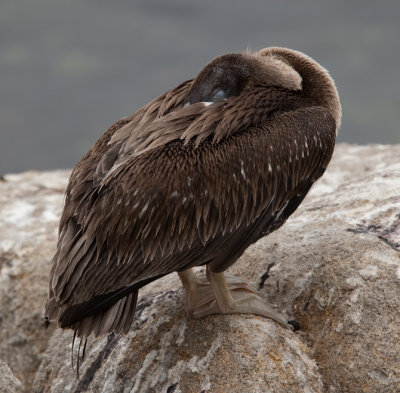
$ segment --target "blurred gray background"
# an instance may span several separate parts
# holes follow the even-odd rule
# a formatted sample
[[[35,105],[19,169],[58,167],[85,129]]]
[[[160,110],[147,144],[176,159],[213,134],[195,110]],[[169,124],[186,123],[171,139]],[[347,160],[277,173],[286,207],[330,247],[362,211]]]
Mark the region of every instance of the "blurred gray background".
[[[308,0],[290,1],[170,0],[143,0],[139,1],[117,0],[2,0],[0,6],[0,174],[35,169],[71,168],[113,121],[132,113],[148,101],[196,74],[206,63],[219,54],[272,46],[284,46],[301,50],[313,57],[329,70],[336,81],[343,105],[343,122],[338,141],[357,143],[400,143],[399,113],[400,109],[400,48],[400,2],[396,0],[368,1],[330,1]]]

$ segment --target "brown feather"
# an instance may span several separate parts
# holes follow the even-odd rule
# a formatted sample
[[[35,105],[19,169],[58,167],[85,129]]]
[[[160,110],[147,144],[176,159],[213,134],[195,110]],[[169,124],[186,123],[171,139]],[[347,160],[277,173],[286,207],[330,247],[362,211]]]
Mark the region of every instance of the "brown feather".
[[[76,329],[78,336],[99,335],[111,332],[126,333],[133,322],[138,288],[162,275],[207,263],[212,271],[223,271],[233,263],[250,244],[281,226],[301,202],[311,186],[323,173],[331,157],[340,120],[340,106],[333,82],[323,68],[306,56],[281,48],[268,48],[256,54],[223,55],[207,65],[195,79],[185,82],[154,100],[131,116],[114,123],[74,168],[67,188],[65,206],[60,222],[60,232],[57,252],[53,260],[46,316],[63,322],[63,326]],[[217,83],[223,84],[228,98],[207,105]],[[115,295],[122,288],[133,288],[130,293],[122,291],[122,299]],[[219,67],[224,81],[219,81],[215,70]]]

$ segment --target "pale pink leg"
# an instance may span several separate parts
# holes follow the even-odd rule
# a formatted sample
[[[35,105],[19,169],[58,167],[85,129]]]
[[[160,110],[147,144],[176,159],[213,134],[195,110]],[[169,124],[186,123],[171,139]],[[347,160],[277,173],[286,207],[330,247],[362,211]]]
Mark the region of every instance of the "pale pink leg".
[[[207,275],[203,273],[197,274],[191,269],[178,273],[185,289],[187,297],[186,304],[187,311],[190,316],[196,319],[212,314],[223,313],[221,314],[240,313],[250,313],[267,317],[276,321],[280,324],[293,330],[293,326],[287,322],[285,318],[271,308],[271,306],[262,299],[245,281],[230,274],[218,273],[207,271]]]

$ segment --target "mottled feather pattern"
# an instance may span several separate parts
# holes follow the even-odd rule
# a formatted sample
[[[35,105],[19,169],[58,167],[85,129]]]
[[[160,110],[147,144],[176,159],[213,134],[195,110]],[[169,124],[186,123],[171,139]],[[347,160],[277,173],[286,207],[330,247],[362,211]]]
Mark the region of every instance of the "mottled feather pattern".
[[[138,150],[138,146],[147,138],[149,133],[151,133],[153,122],[157,123],[157,119],[164,117],[167,118],[170,113],[183,107],[185,99],[192,84],[192,79],[183,83],[176,88],[169,91],[151,102],[143,108],[143,113],[138,123],[132,122],[131,124],[127,124],[124,130],[119,131],[119,135],[120,133],[126,141],[123,149],[121,152],[121,158]],[[172,114],[170,118],[178,119],[177,116]]]
[[[292,152],[291,161],[283,159],[288,147],[279,142],[280,136],[275,129],[264,126],[247,130],[246,135],[236,135],[215,146],[210,140],[197,149],[192,145],[185,145],[180,141],[172,143],[168,149],[155,149],[136,157],[117,171],[91,203],[90,217],[94,220],[82,225],[82,232],[87,233],[90,228],[98,228],[92,236],[96,239],[96,248],[101,250],[97,263],[102,266],[101,259],[111,260],[115,264],[113,277],[108,277],[103,270],[83,268],[85,261],[78,252],[70,250],[80,262],[75,265],[76,273],[86,285],[90,284],[92,294],[112,291],[120,287],[145,278],[149,273],[148,267],[157,258],[157,272],[164,273],[189,267],[191,258],[199,258],[203,246],[214,239],[221,243],[236,228],[249,226],[268,205],[272,216],[277,214],[289,199],[297,194],[304,182],[321,175],[317,171],[307,172],[308,164],[307,156],[317,154],[319,147],[314,143],[310,143],[308,155],[304,145],[299,144]],[[307,133],[307,129],[290,129],[290,115],[282,115],[278,122],[287,123],[287,130],[296,141],[303,133]],[[299,110],[299,118],[315,119],[315,111]],[[322,107],[317,116],[325,123],[331,119]],[[170,177],[174,173],[173,180],[161,189],[158,179]],[[292,184],[284,183],[282,173],[293,172]],[[74,302],[70,292],[64,290],[60,300]],[[192,255],[182,258],[184,246],[193,248]],[[90,300],[90,292],[84,296],[84,286],[78,293],[80,299]],[[124,206],[124,216],[113,213],[120,206]],[[149,162],[164,163],[156,167],[148,166]],[[326,167],[328,155],[319,159]],[[223,162],[233,162],[229,169]],[[249,187],[249,179],[253,179],[253,187]],[[70,274],[62,279],[70,280]],[[269,159],[265,160],[264,154],[268,154]],[[216,169],[221,176],[215,176]],[[174,160],[167,159],[173,154]],[[287,217],[282,217],[281,225]],[[71,270],[66,268],[64,275]],[[189,156],[191,164],[187,165]]]
[[[202,103],[197,103],[187,107],[183,107],[166,116],[160,117],[150,124],[146,123],[146,127],[141,125],[140,136],[136,141],[130,140],[125,149],[129,149],[133,153],[137,155],[166,144],[174,140],[180,139],[184,140],[185,144],[194,139],[195,147],[199,146],[203,141],[212,135],[214,144],[238,131],[261,123],[269,118],[272,113],[277,110],[284,110],[289,107],[293,109],[296,102],[296,93],[283,89],[270,87],[254,89],[251,93],[232,98],[226,101],[217,102],[212,105],[206,106]]]
[[[70,276],[67,272],[74,271],[77,280],[82,269],[86,268],[91,259],[89,258],[90,254],[85,254],[86,258],[81,258],[82,251],[89,253],[92,245],[96,251],[95,258],[100,265],[101,261],[100,255],[103,245],[96,238],[95,231],[93,216],[94,210],[91,209],[91,201],[99,196],[98,190],[104,177],[109,173],[120,153],[121,148],[139,123],[150,122],[157,116],[162,115],[161,108],[166,112],[171,111],[176,103],[181,105],[186,95],[190,81],[183,83],[176,88],[161,96],[140,109],[133,115],[120,120],[111,126],[92,148],[84,155],[71,174],[65,197],[65,204],[59,227],[60,234],[56,254],[53,259],[49,292],[49,301],[46,307],[50,310],[49,319],[55,318],[68,304],[72,304],[72,300],[59,309],[54,305],[68,298],[65,295],[64,286],[72,287],[75,282],[69,282]],[[77,253],[75,241],[83,243],[83,248],[79,248],[80,253]],[[111,259],[107,252],[107,264]],[[81,230],[84,223],[87,231]]]
[[[301,91],[275,86],[253,86],[250,90],[207,105],[201,102],[184,105],[195,80],[185,82],[149,103],[133,115],[114,124],[82,159],[73,171],[66,193],[65,207],[60,223],[60,234],[56,254],[53,261],[46,314],[49,319],[58,319],[62,326],[76,329],[79,337],[87,337],[92,331],[96,336],[108,332],[127,332],[132,322],[139,288],[154,279],[171,272],[207,264],[212,271],[224,271],[256,240],[280,227],[299,205],[312,185],[323,173],[332,155],[338,123],[336,107],[321,105],[311,78],[303,77],[304,89],[312,92],[311,96]],[[327,84],[328,95],[335,95],[329,89],[335,88]]]

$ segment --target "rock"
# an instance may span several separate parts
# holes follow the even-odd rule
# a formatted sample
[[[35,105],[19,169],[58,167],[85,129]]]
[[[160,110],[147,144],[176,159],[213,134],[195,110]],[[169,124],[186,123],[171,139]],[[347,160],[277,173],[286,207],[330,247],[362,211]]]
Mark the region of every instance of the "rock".
[[[21,383],[14,375],[10,369],[7,364],[0,360],[0,393],[19,393],[22,391],[21,388]]]
[[[129,392],[238,392],[323,392],[321,379],[316,365],[310,356],[311,350],[293,333],[264,318],[247,315],[243,316],[214,316],[195,321],[186,319],[183,304],[183,291],[167,289],[180,286],[178,280],[172,277],[162,279],[162,294],[157,296],[145,295],[139,304],[139,315],[129,335],[91,340],[86,359],[81,368],[80,380],[75,379],[69,362],[64,361],[70,349],[71,334],[59,331],[52,337],[42,363],[36,375],[33,392],[83,392],[89,390],[106,393]],[[68,391],[65,386],[65,381],[69,381]]]
[[[50,332],[43,329],[43,303],[47,297],[48,275],[51,260],[55,250],[58,223],[61,212],[64,192],[67,182],[69,171],[56,171],[47,173],[29,172],[17,175],[6,175],[4,181],[0,181],[0,358],[5,359],[16,375],[22,381],[25,391],[29,391],[36,371],[40,362],[40,355],[46,348]]]
[[[340,146],[331,167],[321,183],[316,185],[307,199],[282,229],[274,233],[248,250],[242,259],[243,264],[252,262],[257,269],[253,269],[254,280],[262,274],[262,260],[268,255],[267,266],[273,264],[262,292],[269,300],[280,308],[285,308],[301,324],[305,342],[309,342],[318,365],[327,392],[400,392],[400,318],[397,311],[400,307],[399,289],[400,285],[400,178],[400,146],[368,146],[364,147]],[[338,185],[328,183],[340,180]]]
[[[69,331],[41,330],[42,309],[46,298],[49,263],[55,248],[57,223],[68,172],[27,173],[5,177],[6,182],[0,182],[0,341],[0,358],[4,359],[22,381],[25,392],[203,392],[398,392],[400,384],[400,318],[399,314],[400,256],[400,146],[355,146],[340,144],[337,148],[326,175],[320,180],[297,211],[282,228],[250,247],[230,271],[251,281],[278,310],[300,323],[302,329],[295,333],[284,329],[268,319],[250,315],[211,316],[199,321],[187,320],[183,310],[183,293],[177,275],[170,275],[146,287],[141,293],[137,319],[128,335],[119,337],[90,338],[80,372],[80,380],[76,380],[69,361],[72,335]]]

